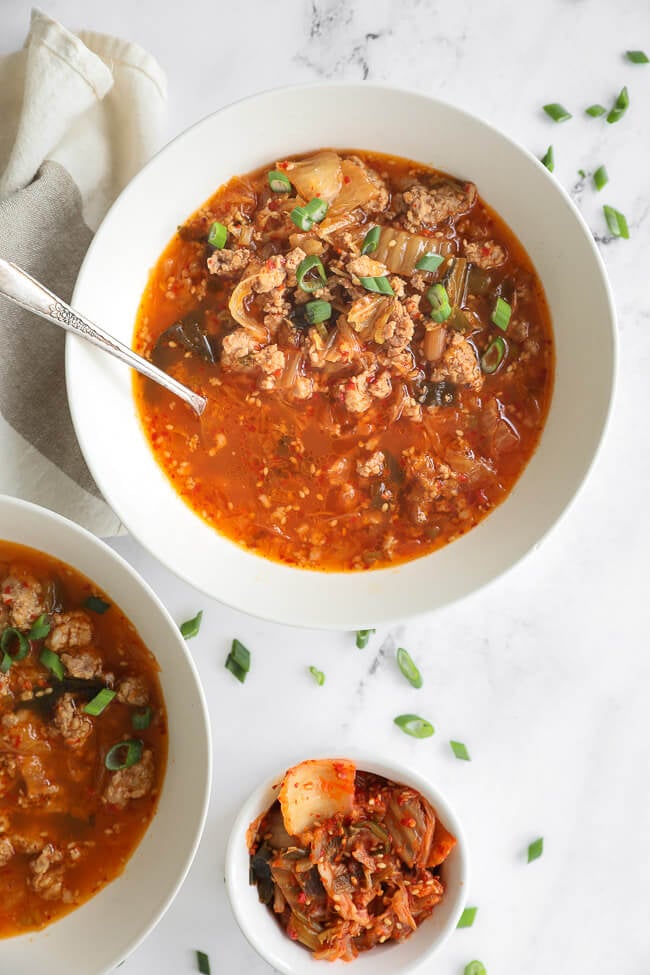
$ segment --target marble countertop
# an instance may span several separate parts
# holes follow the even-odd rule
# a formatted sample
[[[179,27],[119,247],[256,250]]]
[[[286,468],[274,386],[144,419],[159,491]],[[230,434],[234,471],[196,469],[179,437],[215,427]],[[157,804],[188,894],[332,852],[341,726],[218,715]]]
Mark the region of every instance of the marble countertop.
[[[179,621],[204,609],[202,634],[191,644],[211,706],[215,752],[214,788],[206,833],[186,884],[160,926],[121,969],[122,975],[179,975],[195,971],[194,948],[209,952],[216,973],[263,975],[269,968],[246,943],[231,915],[223,883],[224,843],[237,806],[262,777],[311,752],[343,753],[353,746],[409,762],[445,790],[465,823],[473,860],[469,902],[480,907],[473,929],[457,931],[429,969],[439,975],[460,975],[467,960],[480,957],[491,975],[596,972],[600,975],[633,975],[648,970],[647,876],[650,869],[650,737],[642,722],[650,703],[650,655],[647,650],[650,450],[648,443],[650,348],[648,125],[650,66],[633,66],[621,57],[626,48],[650,48],[650,9],[638,0],[558,0],[515,8],[505,0],[461,0],[454,4],[421,0],[250,0],[246,5],[207,0],[165,5],[155,0],[49,0],[46,11],[73,29],[87,27],[136,39],[157,57],[169,77],[169,137],[218,107],[260,89],[321,78],[383,81],[436,94],[483,116],[539,155],[554,144],[557,178],[570,190],[598,240],[617,296],[621,345],[619,389],[609,435],[589,482],[567,517],[536,554],[491,588],[429,618],[378,631],[365,650],[356,650],[353,636],[291,630],[236,613],[189,589],[127,537],[113,544],[149,581]],[[20,46],[27,30],[28,0],[3,0],[0,12],[0,53]],[[625,83],[632,103],[624,120],[614,127],[582,115],[592,102],[608,104]],[[222,666],[231,640],[236,635],[253,650],[253,669],[243,687]],[[409,740],[392,724],[393,715],[414,709],[433,720],[437,734],[428,741]],[[411,690],[393,663],[396,646],[407,646],[424,674],[423,690]],[[630,221],[631,240],[609,240],[601,209],[604,202],[619,208]],[[600,195],[577,173],[605,163],[611,182]],[[557,126],[539,108],[548,101],[562,101],[576,116]],[[467,742],[473,761],[459,763],[448,748],[450,737]],[[541,834],[545,840],[544,857],[528,866],[526,845]],[[306,672],[312,663],[328,675],[324,688],[317,687]]]

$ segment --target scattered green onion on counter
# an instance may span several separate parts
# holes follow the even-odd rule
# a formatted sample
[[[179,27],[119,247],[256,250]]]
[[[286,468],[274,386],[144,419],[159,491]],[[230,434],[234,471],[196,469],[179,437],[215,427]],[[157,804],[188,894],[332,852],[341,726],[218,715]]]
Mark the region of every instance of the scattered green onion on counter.
[[[317,684],[321,687],[325,682],[325,674],[314,666],[309,666],[308,670]]]
[[[402,648],[398,648],[396,657],[399,668],[402,674],[409,682],[413,687],[417,689],[421,688],[423,684],[423,680],[419,670],[406,649]]]
[[[607,110],[605,107],[597,103],[595,103],[587,108],[584,113],[591,117],[599,117],[606,114]]]
[[[473,960],[466,965],[464,971],[464,975],[487,975],[487,971],[485,967],[481,961],[477,960]]]
[[[628,90],[626,86],[624,86],[617,97],[614,105],[607,116],[606,121],[610,124],[618,122],[626,112],[630,102]]]
[[[203,612],[201,609],[196,615],[196,616],[181,623],[179,628],[182,636],[186,640],[197,636],[200,630]]]
[[[239,640],[235,639],[232,642],[232,646],[225,663],[226,670],[229,670],[243,685],[250,670],[251,658],[249,651]]]
[[[550,172],[554,172],[554,153],[553,146],[549,145],[548,149],[540,161]]]
[[[594,172],[592,177],[595,188],[599,191],[608,183],[609,177],[605,166],[601,164]]]
[[[364,649],[367,645],[369,641],[370,636],[377,631],[374,629],[366,629],[364,630],[358,630],[356,633],[356,646],[360,649]]]
[[[468,907],[464,909],[456,928],[467,928],[472,927],[478,910],[478,907]]]
[[[405,733],[413,737],[421,739],[431,737],[434,733],[435,729],[431,723],[417,715],[413,714],[404,714],[394,718],[394,723]]]
[[[208,955],[204,951],[196,950],[197,967],[200,975],[211,975],[210,964]]]
[[[634,64],[647,64],[650,60],[644,51],[638,50],[634,51],[626,51],[626,57],[628,61]]]
[[[450,740],[450,746],[456,758],[460,760],[471,761],[471,759],[467,748],[465,744],[461,742]]]
[[[559,103],[550,103],[543,106],[544,112],[555,122],[562,122],[572,118],[572,114]]]
[[[530,844],[528,848],[527,859],[529,864],[543,855],[544,841],[542,837],[540,837]]]
[[[626,218],[621,212],[610,206],[604,204],[603,209],[604,214],[610,233],[615,237],[620,237],[625,239],[629,239],[629,230]]]

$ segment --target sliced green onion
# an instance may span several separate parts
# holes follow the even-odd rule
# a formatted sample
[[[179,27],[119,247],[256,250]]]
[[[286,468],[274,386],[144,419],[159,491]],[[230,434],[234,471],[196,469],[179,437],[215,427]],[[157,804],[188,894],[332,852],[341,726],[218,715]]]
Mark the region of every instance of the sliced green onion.
[[[210,964],[208,955],[205,952],[197,950],[196,952],[197,960],[197,965],[200,975],[211,975]]]
[[[327,276],[321,259],[314,254],[303,259],[298,266],[296,270],[296,278],[298,286],[307,293],[311,293],[323,287],[327,282]]]
[[[629,106],[629,95],[627,87],[624,86],[617,97],[613,107],[607,115],[606,121],[611,124],[619,121],[626,111]]]
[[[438,283],[431,286],[426,292],[426,296],[431,305],[431,309],[430,316],[433,321],[440,323],[445,321],[451,316],[452,310],[449,300],[448,294],[443,284]]]
[[[630,235],[627,221],[624,215],[614,208],[604,204],[603,210],[610,232],[613,236],[628,239]]]
[[[47,614],[43,614],[35,620],[30,629],[28,635],[28,640],[37,640],[44,639],[49,634],[51,627]]]
[[[394,718],[394,723],[405,733],[416,738],[427,738],[433,735],[435,729],[431,723],[415,714],[404,714]]]
[[[496,336],[488,346],[481,358],[481,366],[484,373],[489,374],[495,373],[501,364],[507,351],[507,347],[503,338]]]
[[[116,696],[116,692],[108,688],[103,688],[96,696],[87,703],[83,709],[86,714],[93,716],[99,716],[106,708]]]
[[[554,170],[554,153],[553,146],[550,144],[544,156],[541,159],[542,164],[551,172],[555,171]]]
[[[12,662],[18,662],[23,660],[28,654],[30,647],[29,640],[20,631],[12,627],[5,629],[0,638],[0,650],[6,655],[10,656]],[[16,652],[12,654],[11,650],[15,643],[17,646]]]
[[[309,666],[309,672],[312,676],[317,684],[321,687],[325,682],[325,674],[314,666]]]
[[[39,658],[40,663],[51,671],[58,680],[63,680],[65,673],[64,667],[58,655],[52,651],[44,647]]]
[[[376,226],[368,231],[364,238],[361,249],[361,254],[366,255],[375,251],[378,245],[380,234],[380,228]]]
[[[290,218],[295,225],[300,229],[306,231],[310,230],[313,226],[313,221],[304,207],[298,206],[290,211]]]
[[[362,286],[368,291],[385,295],[393,295],[394,292],[386,276],[371,277],[369,276],[362,276],[359,279]]]
[[[559,103],[550,103],[543,106],[544,112],[555,122],[562,122],[572,118],[572,114]]]
[[[6,653],[3,653],[1,662],[0,663],[0,672],[6,674],[12,666],[13,661],[10,655]]]
[[[321,198],[315,197],[305,206],[305,210],[312,222],[319,223],[323,220],[329,208],[329,204]]]
[[[578,170],[578,174],[582,179],[586,178],[586,173],[584,169],[580,169]]]
[[[208,243],[217,249],[223,249],[227,239],[228,232],[226,227],[221,223],[217,221],[214,221],[210,228],[208,236]]]
[[[494,308],[491,314],[491,319],[492,323],[503,331],[507,330],[512,311],[511,306],[505,300],[500,297],[498,297]]]
[[[272,191],[276,193],[281,193],[290,192],[292,185],[287,175],[283,172],[279,170],[270,170],[267,177],[269,185]]]
[[[607,110],[605,107],[597,103],[596,103],[586,108],[585,113],[591,117],[599,117],[605,114]]]
[[[416,270],[419,270],[434,273],[440,266],[444,260],[443,256],[433,253],[423,255],[417,262],[415,266]]]
[[[472,927],[478,910],[478,907],[468,907],[464,909],[456,928],[467,928]]]
[[[189,639],[197,636],[200,630],[203,612],[201,609],[195,617],[187,620],[180,624],[180,632],[184,639]]]
[[[485,967],[481,961],[477,960],[473,960],[466,965],[464,971],[464,975],[487,975],[487,971]]]
[[[84,607],[98,614],[102,615],[107,612],[111,605],[96,595],[92,595],[85,600]]]
[[[117,743],[110,748],[105,758],[105,767],[112,772],[131,767],[141,759],[144,745],[141,739],[128,739]]]
[[[528,863],[532,862],[543,855],[544,841],[542,836],[531,843],[528,848]]]
[[[647,64],[650,60],[644,51],[638,50],[634,51],[626,51],[626,57],[629,62],[636,64]]]
[[[238,639],[233,639],[231,650],[225,662],[225,667],[243,684],[250,669],[251,656],[249,651]]]
[[[609,179],[605,165],[602,165],[597,168],[593,174],[593,180],[595,188],[599,191],[608,183]]]
[[[460,760],[471,761],[471,759],[467,748],[465,744],[461,742],[451,740],[450,743],[451,748],[456,758]]]
[[[152,709],[148,707],[142,711],[137,711],[132,714],[131,722],[134,730],[145,730],[150,726],[153,714]]]
[[[331,316],[332,312],[332,307],[330,303],[324,300],[314,300],[307,303],[304,307],[304,315],[307,322],[312,325],[328,320]]]
[[[369,641],[371,635],[377,631],[374,629],[366,629],[364,630],[358,630],[356,633],[356,646],[360,649],[364,649],[367,645]]]
[[[419,670],[412,659],[409,653],[403,648],[398,648],[396,657],[399,668],[404,677],[409,681],[414,688],[421,688],[423,684],[423,680]]]

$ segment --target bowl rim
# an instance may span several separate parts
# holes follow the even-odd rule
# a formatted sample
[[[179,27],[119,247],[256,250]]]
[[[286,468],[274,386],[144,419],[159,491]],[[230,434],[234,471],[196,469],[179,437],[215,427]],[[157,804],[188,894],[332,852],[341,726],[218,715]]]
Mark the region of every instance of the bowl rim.
[[[203,729],[206,760],[203,779],[203,787],[200,797],[198,824],[190,849],[185,855],[181,869],[174,884],[162,902],[158,906],[142,931],[119,949],[111,960],[100,969],[93,971],[92,975],[107,975],[130,956],[146,939],[163,918],[183,885],[194,860],[205,829],[211,794],[213,759],[212,737],[206,697],[196,665],[169,611],[149,584],[126,559],[108,545],[105,541],[75,522],[43,506],[5,494],[0,494],[0,514],[7,509],[20,510],[54,522],[63,530],[83,538],[85,542],[102,550],[131,580],[134,585],[145,591],[163,618],[172,638],[178,637],[175,641],[193,678]],[[6,940],[14,942],[21,938],[34,939],[40,937],[48,937],[52,924],[40,930],[27,932]],[[45,552],[55,558],[61,558],[45,548],[30,545],[26,547]],[[155,822],[158,806],[148,827],[147,832]],[[164,779],[161,794],[162,798],[166,783]],[[64,917],[74,915],[77,911],[73,911]],[[0,956],[3,949],[0,942]]]
[[[454,851],[458,858],[459,880],[452,901],[452,910],[445,925],[437,936],[426,943],[414,960],[400,963],[399,972],[406,972],[428,960],[445,944],[456,927],[466,904],[470,879],[470,860],[466,835],[461,820],[444,793],[426,777],[407,763],[390,757],[385,758],[375,753],[353,749],[342,749],[346,755],[335,757],[331,754],[301,755],[288,761],[284,768],[255,787],[241,804],[230,829],[225,856],[225,883],[232,912],[243,935],[256,952],[276,970],[287,975],[293,975],[294,970],[289,962],[269,951],[264,940],[258,934],[250,914],[243,907],[237,892],[249,889],[248,874],[243,875],[237,863],[245,843],[248,828],[258,814],[256,809],[277,797],[277,787],[289,769],[304,760],[348,760],[354,762],[358,770],[374,772],[400,784],[413,787],[427,798],[448,829],[456,837],[457,843]],[[304,959],[314,961],[306,951]],[[361,957],[369,957],[370,953],[362,953]],[[338,967],[347,963],[337,961]],[[264,905],[259,904],[260,909],[265,910]]]
[[[264,88],[234,100],[205,115],[177,134],[156,152],[122,190],[105,215],[91,242],[78,272],[72,300],[73,304],[99,241],[103,225],[126,196],[137,189],[161,156],[189,134],[223,113],[264,97],[321,90],[351,89],[356,90],[371,89],[379,93],[397,93],[422,102],[435,104],[452,111],[477,126],[496,135],[535,166],[560,197],[578,225],[602,283],[606,297],[605,313],[611,345],[607,400],[602,423],[591,456],[562,509],[530,545],[490,577],[453,596],[437,607],[421,607],[409,611],[406,617],[380,611],[373,623],[392,625],[406,618],[417,619],[444,609],[482,592],[506,577],[526,560],[563,522],[577,501],[599,458],[610,426],[616,396],[619,356],[619,341],[614,294],[604,262],[587,222],[567,191],[531,151],[492,122],[452,102],[410,87],[367,81],[318,81]],[[271,609],[262,612],[244,599],[225,598],[215,595],[207,583],[190,576],[189,572],[176,566],[167,565],[177,576],[209,597],[258,619],[302,629],[311,628],[327,631],[338,631],[366,625],[370,621],[354,619],[321,620],[315,624],[275,615]],[[92,449],[88,449],[83,431],[81,403],[73,395],[73,351],[80,338],[67,333],[65,345],[65,373],[66,391],[74,431],[91,474],[97,481]],[[122,503],[106,493],[105,500],[138,543],[155,558],[159,558],[147,538],[141,535],[136,521],[125,515]],[[282,567],[321,576],[354,574],[347,572],[322,573],[279,563]],[[404,563],[368,571],[375,575],[399,571]],[[255,560],[275,562],[253,552],[249,552]],[[227,536],[221,536],[232,544],[237,545]],[[187,503],[178,495],[179,503]]]

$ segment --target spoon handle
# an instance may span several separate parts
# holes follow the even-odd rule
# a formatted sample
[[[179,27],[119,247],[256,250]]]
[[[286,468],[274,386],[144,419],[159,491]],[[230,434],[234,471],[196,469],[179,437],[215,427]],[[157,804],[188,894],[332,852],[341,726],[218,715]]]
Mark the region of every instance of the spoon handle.
[[[75,334],[79,335],[101,349],[111,354],[138,372],[164,387],[184,401],[200,416],[205,409],[206,400],[185,386],[81,315],[19,267],[13,263],[0,258],[0,294],[29,311]]]

